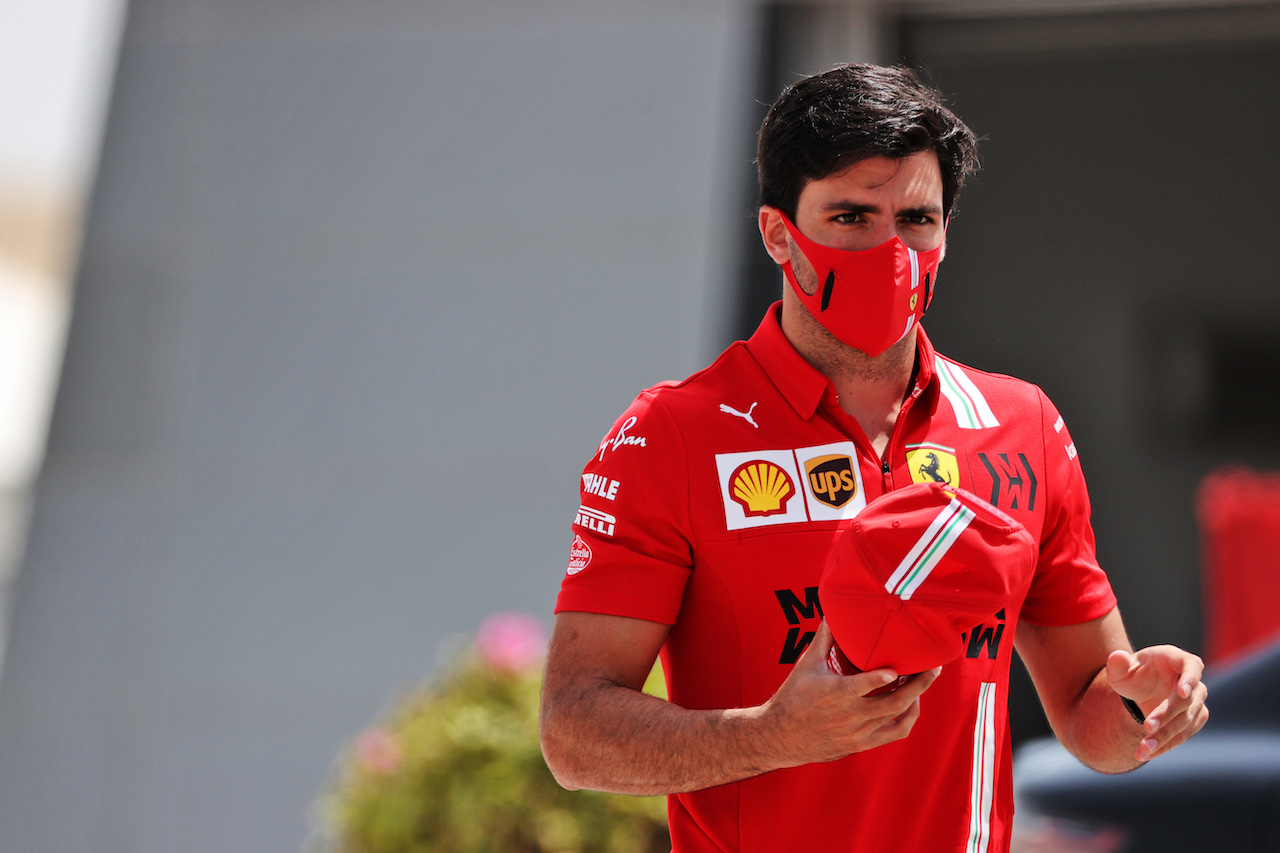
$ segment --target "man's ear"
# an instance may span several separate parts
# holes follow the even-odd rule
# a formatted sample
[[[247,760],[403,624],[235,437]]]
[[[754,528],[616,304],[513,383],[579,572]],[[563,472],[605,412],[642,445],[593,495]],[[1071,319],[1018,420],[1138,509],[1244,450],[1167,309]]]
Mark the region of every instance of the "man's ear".
[[[771,257],[777,264],[781,265],[791,260],[790,243],[781,211],[774,207],[763,204],[758,211],[758,224],[764,246]]]

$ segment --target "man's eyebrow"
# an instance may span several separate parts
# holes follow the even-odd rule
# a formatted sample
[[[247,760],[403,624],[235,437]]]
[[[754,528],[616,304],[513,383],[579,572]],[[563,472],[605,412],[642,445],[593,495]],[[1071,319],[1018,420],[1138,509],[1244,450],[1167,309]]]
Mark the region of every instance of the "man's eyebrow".
[[[940,206],[930,205],[924,205],[905,208],[899,211],[899,216],[913,217],[927,215],[939,215],[943,212]]]
[[[844,200],[839,200],[825,203],[821,207],[822,213],[849,213],[853,214],[870,213],[877,214],[881,212],[881,208],[877,205]],[[937,216],[942,213],[941,207],[934,205],[920,205],[901,209],[897,212],[897,216],[914,217],[929,215]]]
[[[880,212],[879,206],[871,204],[861,203],[845,200],[839,200],[826,203],[821,206],[822,212],[859,213],[876,213]]]

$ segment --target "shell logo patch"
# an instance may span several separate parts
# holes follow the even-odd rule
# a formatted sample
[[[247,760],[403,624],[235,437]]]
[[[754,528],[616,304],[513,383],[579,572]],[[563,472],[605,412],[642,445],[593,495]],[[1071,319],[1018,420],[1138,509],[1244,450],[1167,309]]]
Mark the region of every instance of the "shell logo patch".
[[[738,467],[730,477],[731,496],[742,508],[745,516],[767,516],[785,512],[787,502],[795,493],[795,488],[787,472],[777,465],[768,461],[750,461]]]

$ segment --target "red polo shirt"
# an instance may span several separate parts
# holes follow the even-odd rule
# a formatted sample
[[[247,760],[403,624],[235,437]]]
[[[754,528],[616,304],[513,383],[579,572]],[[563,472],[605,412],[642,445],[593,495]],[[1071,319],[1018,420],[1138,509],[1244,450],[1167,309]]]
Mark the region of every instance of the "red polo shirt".
[[[882,462],[857,423],[840,409],[832,384],[797,353],[780,329],[776,304],[749,341],[732,344],[711,366],[680,383],[665,383],[644,391],[618,419],[584,469],[570,562],[555,609],[620,615],[672,625],[662,656],[671,700],[684,707],[709,709],[758,705],[775,693],[822,619],[817,584],[832,539],[871,499],[911,482],[944,481],[972,491],[1017,518],[1040,544],[1035,573],[1002,614],[968,632],[966,655],[949,665],[922,699],[920,719],[907,739],[829,763],[792,768],[668,799],[674,851],[998,851],[1007,849],[1012,816],[1007,691],[1014,629],[1019,618],[1041,625],[1075,624],[1101,617],[1116,601],[1096,560],[1087,493],[1073,443],[1056,409],[1037,387],[1013,378],[976,371],[936,354],[921,328],[916,382],[901,411]]]

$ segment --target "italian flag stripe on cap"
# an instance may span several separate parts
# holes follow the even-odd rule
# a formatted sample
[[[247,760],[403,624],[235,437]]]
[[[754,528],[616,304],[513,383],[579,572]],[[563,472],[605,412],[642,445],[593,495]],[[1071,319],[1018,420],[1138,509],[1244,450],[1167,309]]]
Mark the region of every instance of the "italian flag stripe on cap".
[[[905,600],[910,598],[975,517],[974,512],[965,506],[955,497],[941,510],[907,554],[885,584],[885,590]]]

